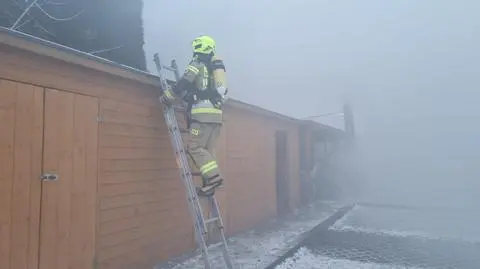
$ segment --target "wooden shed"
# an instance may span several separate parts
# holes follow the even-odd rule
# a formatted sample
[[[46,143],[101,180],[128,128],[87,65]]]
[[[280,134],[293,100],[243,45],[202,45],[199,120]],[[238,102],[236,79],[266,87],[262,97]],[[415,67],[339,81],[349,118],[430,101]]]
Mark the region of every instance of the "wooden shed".
[[[16,32],[0,28],[0,163],[0,269],[78,269],[93,268],[104,269],[151,268],[155,264],[194,248],[193,229],[186,202],[186,193],[180,180],[158,98],[158,77]],[[230,235],[250,228],[280,213],[288,211],[300,204],[299,180],[298,121],[257,107],[233,100],[226,108],[226,122],[219,142],[217,154],[226,177],[226,185],[217,192],[227,230]],[[48,180],[40,180],[41,175],[56,174]]]
[[[320,162],[319,158],[324,158],[324,162],[330,156],[333,150],[338,150],[338,144],[351,140],[351,137],[347,136],[345,132],[341,130],[325,125],[322,125],[312,120],[303,120],[299,125],[299,148],[300,180],[308,178],[308,175],[316,162]],[[310,182],[303,182],[307,184],[300,184],[300,190],[301,204],[306,204],[310,202],[311,188]]]

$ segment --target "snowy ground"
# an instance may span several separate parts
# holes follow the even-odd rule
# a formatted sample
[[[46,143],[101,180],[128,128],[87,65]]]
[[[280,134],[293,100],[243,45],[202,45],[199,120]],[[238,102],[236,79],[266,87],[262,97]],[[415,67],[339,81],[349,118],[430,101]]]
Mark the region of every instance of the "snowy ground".
[[[298,249],[294,255],[284,260],[276,269],[415,269],[438,268],[477,268],[476,264],[480,264],[480,235],[480,216],[471,212],[449,211],[418,211],[406,209],[374,207],[357,205],[342,218],[337,221],[320,235],[321,240],[313,236],[313,242]],[[262,228],[230,238],[229,245],[237,269],[264,269],[303,239],[302,234],[310,230],[331,216],[343,206],[339,203],[323,202],[311,207],[301,209],[287,219],[273,220]],[[204,269],[203,262],[198,253],[197,256],[156,269]],[[421,258],[428,258],[432,254],[441,260],[413,263],[408,262],[408,266],[394,265],[416,255],[416,250]],[[214,248],[212,252],[214,261],[214,269],[224,269],[220,248]],[[414,240],[398,240],[393,238],[409,238]],[[443,239],[447,245],[436,244]],[[345,255],[347,248],[352,254]],[[422,251],[429,254],[421,255]],[[427,242],[433,242],[432,246]]]
[[[354,208],[318,237],[318,236],[302,247],[291,257],[284,260],[276,269],[393,269],[450,268],[472,268],[477,269],[480,261],[480,216],[474,212],[457,210],[426,210],[398,209],[375,207],[355,206]],[[411,265],[405,266],[393,265],[397,262],[406,262]],[[372,260],[383,261],[377,264]],[[389,265],[386,261],[393,261]]]
[[[480,216],[477,212],[471,211],[453,210],[423,210],[419,211],[410,209],[396,209],[376,207],[360,206],[355,206],[353,210],[347,214],[333,225],[331,229],[342,231],[352,231],[376,234],[381,234],[404,237],[406,236],[419,237],[429,239],[452,240],[462,241],[476,243],[480,243],[480,225],[476,225],[480,220]]]
[[[313,253],[309,248],[302,247],[295,253],[293,257],[286,259],[283,263],[276,267],[276,269],[423,269],[418,267],[412,267],[396,266],[380,264],[370,263],[366,263],[341,259],[334,259]]]
[[[310,230],[332,215],[342,205],[331,202],[321,202],[313,206],[298,210],[291,216],[286,219],[278,220],[273,220],[264,227],[260,229],[247,232],[229,239],[229,248],[233,255],[233,259],[237,269],[263,269],[279,257],[287,250],[297,243],[301,234]],[[165,268],[174,269],[204,269],[203,262],[199,253],[197,255],[180,263],[159,267],[157,269]],[[212,252],[215,263],[214,269],[224,269],[223,261],[220,248],[214,248]]]

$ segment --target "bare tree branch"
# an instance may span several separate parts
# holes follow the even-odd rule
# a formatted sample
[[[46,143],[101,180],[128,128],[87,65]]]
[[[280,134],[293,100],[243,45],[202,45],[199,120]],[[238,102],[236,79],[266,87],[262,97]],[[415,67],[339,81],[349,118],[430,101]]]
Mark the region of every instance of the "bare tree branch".
[[[82,0],[0,0],[9,3],[7,8],[0,10],[0,15],[1,23],[7,26],[11,25],[10,29],[15,30],[21,30],[30,34],[56,42],[62,42],[72,46],[78,47],[85,51],[92,50],[88,54],[95,55],[107,55],[112,51],[116,51],[123,48],[130,47],[123,44],[120,46],[114,46],[116,42],[110,43],[112,47],[102,48],[91,50],[96,47],[94,44],[99,42],[100,38],[94,38],[95,36],[88,31],[84,38],[81,31],[88,30],[88,25],[78,25],[74,23],[68,23],[68,21],[76,21],[83,20],[83,16],[88,15],[88,10],[81,5],[74,3]],[[69,31],[70,26],[80,33],[74,36],[70,36]],[[56,24],[56,22],[67,22],[64,24]],[[110,56],[114,58],[115,53]]]
[[[11,27],[10,29],[14,30],[18,24],[29,11],[37,2],[39,0],[33,0],[30,4],[22,13],[17,19]]]
[[[97,54],[111,51],[125,47],[123,46],[117,46],[115,47],[114,47],[106,49],[97,50],[88,52],[90,54]]]
[[[14,5],[18,10],[23,12],[25,7],[23,6],[15,0],[9,0],[10,2],[14,4]],[[39,25],[43,28],[44,28],[36,18],[30,14],[29,10],[26,14],[34,23]],[[13,19],[17,19],[17,17],[10,13],[8,13]]]
[[[62,6],[68,5],[68,3],[62,2],[46,1],[47,0],[43,1],[42,5],[41,3],[40,5],[44,6],[45,5]]]
[[[21,25],[20,23],[17,27],[16,25],[16,29],[19,29],[28,24],[33,21],[31,20],[33,19],[29,19],[25,20]]]
[[[63,18],[58,18],[52,15],[46,10],[41,5],[50,5],[63,6],[69,3],[61,2],[45,1],[39,5],[39,0],[33,0],[25,9],[18,1],[14,0],[10,0],[16,7],[22,11],[22,13],[16,20],[10,28],[10,29],[15,30],[13,29],[19,28],[19,24],[26,15],[30,17],[36,24],[36,26],[51,35],[54,34],[49,31],[29,13],[33,6],[37,7],[42,13],[50,19],[56,21],[69,21],[74,19],[82,14],[85,10],[82,10],[75,14],[69,17]],[[22,26],[26,25],[28,22],[20,25]]]
[[[52,36],[52,37],[56,37],[57,36],[53,33],[49,31],[39,23],[35,21],[34,27],[35,25],[35,27],[40,29],[46,33]]]
[[[46,10],[41,7],[42,6],[36,3],[35,6],[42,11],[42,13],[51,19],[55,21],[68,21],[72,20],[81,15],[84,11],[85,10],[82,10],[77,13],[76,14],[69,17],[63,18],[57,18],[48,13]]]

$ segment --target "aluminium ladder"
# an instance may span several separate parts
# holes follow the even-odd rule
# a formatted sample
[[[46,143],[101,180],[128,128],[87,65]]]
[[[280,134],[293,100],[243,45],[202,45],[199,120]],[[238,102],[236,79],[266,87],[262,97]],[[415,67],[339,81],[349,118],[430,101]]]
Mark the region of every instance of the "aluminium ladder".
[[[207,197],[210,208],[211,218],[205,219],[195,184],[193,180],[193,175],[190,168],[185,147],[184,147],[180,129],[175,114],[175,107],[171,105],[163,105],[162,103],[166,123],[168,128],[172,144],[174,149],[177,162],[181,174],[181,178],[187,190],[187,195],[189,210],[194,223],[195,236],[196,242],[201,252],[206,269],[212,269],[212,258],[209,252],[210,246],[207,245],[208,225],[214,224],[216,229],[220,232],[222,249],[224,262],[228,269],[234,269],[224,232],[223,222],[220,213],[218,203],[214,195]],[[158,54],[154,54],[154,59],[161,84],[162,91],[167,88],[167,81],[162,75],[163,68],[174,73],[176,82],[179,78],[179,73],[175,62],[173,59],[171,66],[162,66]]]

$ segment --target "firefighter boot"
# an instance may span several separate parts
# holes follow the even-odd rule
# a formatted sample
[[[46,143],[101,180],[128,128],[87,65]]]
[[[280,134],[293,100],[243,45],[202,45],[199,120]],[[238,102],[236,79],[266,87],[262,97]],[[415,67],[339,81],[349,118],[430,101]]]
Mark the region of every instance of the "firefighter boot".
[[[214,195],[215,191],[216,188],[222,185],[223,181],[223,180],[219,175],[215,175],[215,176],[208,178],[206,178],[202,177],[203,184],[202,187],[198,188],[197,191],[199,195],[204,196],[210,196]]]

